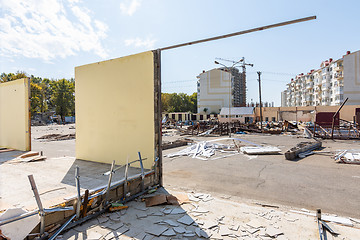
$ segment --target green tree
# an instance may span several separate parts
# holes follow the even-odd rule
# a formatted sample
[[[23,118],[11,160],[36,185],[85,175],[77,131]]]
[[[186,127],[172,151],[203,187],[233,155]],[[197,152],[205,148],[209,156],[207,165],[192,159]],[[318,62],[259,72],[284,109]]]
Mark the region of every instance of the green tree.
[[[58,80],[52,81],[51,85],[53,94],[52,97],[52,101],[55,107],[56,114],[60,115],[61,117],[62,122],[65,122],[65,116],[71,114],[71,115],[75,113],[75,98],[74,93],[75,87],[75,83],[73,79],[69,80],[63,79]]]
[[[165,112],[189,112],[196,113],[197,111],[197,94],[196,92],[191,95],[188,95],[184,93],[162,93],[162,111]]]

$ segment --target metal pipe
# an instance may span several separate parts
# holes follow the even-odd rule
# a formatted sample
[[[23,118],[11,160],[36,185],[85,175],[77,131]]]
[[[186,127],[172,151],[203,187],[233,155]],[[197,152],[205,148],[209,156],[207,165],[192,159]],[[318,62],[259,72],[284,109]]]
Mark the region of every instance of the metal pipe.
[[[161,50],[167,50],[185,46],[192,45],[205,42],[226,38],[249,33],[268,29],[283,26],[301,22],[303,22],[316,19],[316,16],[309,16],[311,17],[307,17],[279,23],[264,26],[241,31],[223,35],[218,36],[190,42],[174,45],[158,49]]]
[[[76,166],[75,171],[75,180],[77,192],[77,196],[76,213],[76,218],[79,218],[80,216],[81,200],[80,185],[80,181],[79,166]]]
[[[259,98],[260,104],[259,102],[260,112],[260,120],[261,132],[263,132],[263,126],[262,121],[263,123],[262,109],[262,105],[261,90],[261,72],[259,71],[257,72],[259,79],[258,78],[259,86]]]
[[[110,173],[107,186],[105,194],[106,194],[105,197],[105,204],[109,203],[108,202],[108,198],[111,185],[112,177],[114,173],[115,161],[116,160],[113,160],[110,171]]]
[[[126,199],[127,195],[127,191],[128,177],[128,163],[129,155],[127,158],[126,168],[125,169],[124,184],[123,189],[124,191],[123,196],[124,194],[123,198]]]
[[[144,191],[144,177],[145,179],[144,170],[143,163],[142,161],[141,154],[139,151],[138,154],[140,163],[141,171],[141,191]]]
[[[0,221],[0,226],[8,224],[13,222],[19,220],[38,214],[38,210],[36,210],[31,212],[25,213],[24,214],[8,219],[7,219]]]
[[[49,240],[53,240],[65,229],[76,216],[76,214],[74,215],[64,224],[49,238]]]
[[[332,126],[331,139],[333,139],[334,127],[335,127],[334,123],[335,125],[335,119],[337,115],[345,104],[347,102],[348,98],[347,97],[343,103],[342,103],[337,111],[333,116],[332,122]]]
[[[45,232],[45,214],[41,200],[36,186],[35,181],[33,177],[33,175],[28,175],[28,179],[29,179],[32,190],[39,209],[40,223],[40,235],[43,236]]]

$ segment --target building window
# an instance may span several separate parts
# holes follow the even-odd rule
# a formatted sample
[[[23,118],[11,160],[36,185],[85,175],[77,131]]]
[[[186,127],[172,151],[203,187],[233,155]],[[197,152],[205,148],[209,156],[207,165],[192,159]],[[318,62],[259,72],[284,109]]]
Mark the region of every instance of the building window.
[[[274,116],[273,118],[272,116],[272,121],[275,122],[276,121]]]
[[[268,121],[270,119],[267,117],[265,117],[265,121]]]

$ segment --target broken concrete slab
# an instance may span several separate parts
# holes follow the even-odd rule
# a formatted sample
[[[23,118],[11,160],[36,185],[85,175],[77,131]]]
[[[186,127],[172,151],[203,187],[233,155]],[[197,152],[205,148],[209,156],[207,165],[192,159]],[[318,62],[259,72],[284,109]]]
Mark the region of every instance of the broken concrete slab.
[[[255,228],[248,228],[247,231],[252,234],[253,234],[259,231],[261,229]]]
[[[122,217],[115,213],[113,214],[112,214],[109,216],[110,220],[115,221],[120,221],[121,218]]]
[[[162,226],[152,226],[152,227],[147,229],[145,232],[158,237],[167,230],[168,230],[168,227]]]
[[[136,213],[137,218],[140,218],[138,219],[142,218],[146,218],[148,215],[146,213],[140,212],[141,213]]]
[[[175,208],[169,213],[172,214],[182,214],[187,212],[183,209],[181,208]]]
[[[194,221],[190,216],[186,215],[181,218],[177,220],[179,222],[186,225],[191,225]]]
[[[116,223],[110,224],[107,228],[114,230],[120,229],[119,228],[124,226],[124,223],[120,222],[121,223]]]
[[[87,239],[92,240],[97,240],[101,239],[103,235],[98,232],[94,231],[89,231],[89,233],[87,235]]]
[[[227,226],[220,226],[219,230],[219,234],[222,236],[227,236],[231,234],[232,233]]]
[[[170,237],[172,236],[176,236],[176,232],[171,228],[167,230],[160,235]]]
[[[217,221],[209,220],[205,220],[203,226],[204,229],[210,229],[218,226],[218,222]]]
[[[167,203],[167,199],[166,194],[159,194],[161,195],[156,195],[152,197],[146,198],[145,197],[145,201],[146,207],[149,207],[159,205],[166,203]]]
[[[257,219],[253,219],[249,222],[245,224],[253,228],[258,228],[263,227],[263,224]]]
[[[267,227],[265,231],[266,235],[267,235],[273,238],[278,237],[276,236],[280,235],[284,233],[280,230],[270,226],[271,227]]]
[[[195,233],[193,232],[189,232],[191,233],[184,233],[183,236],[186,237],[194,237],[195,235]]]
[[[199,207],[200,208],[193,209],[192,212],[201,213],[208,213],[209,211],[209,210]]]
[[[99,222],[100,223],[104,223],[108,221],[109,219],[110,218],[103,216],[101,216],[97,218]]]
[[[205,231],[200,228],[195,228],[195,232],[198,237],[202,237],[207,239],[212,235],[205,232]]]
[[[167,219],[169,220],[164,220],[162,221],[168,224],[173,227],[178,227],[179,225],[179,224],[172,220],[171,220]]]
[[[116,239],[117,239],[122,235],[128,231],[129,231],[129,228],[125,226],[123,226],[119,228],[114,231],[108,233],[104,238],[105,240]]]
[[[181,234],[186,232],[186,229],[184,227],[178,226],[180,227],[175,227],[173,228],[175,232],[180,233]]]

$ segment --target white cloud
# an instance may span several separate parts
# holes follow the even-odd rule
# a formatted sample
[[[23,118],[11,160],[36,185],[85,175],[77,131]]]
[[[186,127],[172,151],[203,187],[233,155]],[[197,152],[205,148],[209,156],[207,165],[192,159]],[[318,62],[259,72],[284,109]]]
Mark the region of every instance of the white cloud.
[[[126,0],[120,4],[120,9],[123,14],[127,15],[132,16],[141,5],[141,0]]]
[[[126,46],[142,47],[149,48],[153,48],[155,43],[158,40],[147,38],[148,39],[143,39],[136,37],[138,38],[127,39],[124,41]]]
[[[0,4],[3,12],[0,16],[0,55],[7,56],[22,56],[28,58],[38,58],[47,61],[60,57],[64,58],[68,56],[75,55],[80,51],[93,52],[103,58],[108,56],[107,52],[100,41],[105,38],[108,29],[107,25],[92,17],[90,11],[86,8],[79,5],[80,0],[68,0],[68,2],[60,0],[0,0]]]

